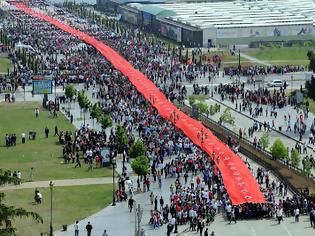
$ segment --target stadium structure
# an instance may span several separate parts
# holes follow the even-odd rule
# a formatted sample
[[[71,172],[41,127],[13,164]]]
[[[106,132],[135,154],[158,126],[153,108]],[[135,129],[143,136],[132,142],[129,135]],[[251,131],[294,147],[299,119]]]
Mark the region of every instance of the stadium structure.
[[[176,41],[180,44],[191,47],[221,47],[229,45],[243,45],[258,44],[262,42],[283,42],[306,41],[314,40],[315,33],[314,26],[314,17],[315,9],[313,0],[268,0],[254,1],[238,0],[234,1],[188,2],[177,1],[167,2],[163,0],[121,0],[98,0],[98,4],[103,3],[100,1],[106,1],[109,7],[113,8],[121,14],[121,20],[128,23],[135,25],[152,32],[160,36]]]

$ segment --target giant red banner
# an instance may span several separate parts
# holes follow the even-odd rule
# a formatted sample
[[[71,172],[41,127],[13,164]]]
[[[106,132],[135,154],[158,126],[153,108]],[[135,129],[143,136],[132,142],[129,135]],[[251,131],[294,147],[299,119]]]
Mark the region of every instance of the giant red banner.
[[[184,132],[193,142],[201,148],[212,158],[213,152],[217,158],[214,158],[214,161],[221,172],[226,190],[233,204],[241,204],[246,202],[259,203],[264,203],[265,200],[258,184],[245,164],[228,146],[217,138],[212,132],[202,125],[202,123],[190,117],[181,111],[165,97],[163,93],[155,86],[153,82],[148,79],[115,51],[107,45],[84,33],[51,17],[34,11],[22,4],[14,3],[16,7],[33,16],[48,22],[57,27],[77,37],[83,41],[93,46],[104,56],[110,61],[115,68],[125,75],[141,94],[149,101],[154,101],[152,105],[156,108],[161,116],[170,121],[178,128]],[[200,137],[201,132],[206,133],[204,141],[202,144]]]

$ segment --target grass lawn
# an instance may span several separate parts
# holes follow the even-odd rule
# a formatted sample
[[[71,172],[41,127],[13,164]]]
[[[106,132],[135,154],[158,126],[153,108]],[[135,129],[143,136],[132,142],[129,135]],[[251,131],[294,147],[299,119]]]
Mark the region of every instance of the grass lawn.
[[[17,102],[15,103],[0,103],[0,168],[4,170],[9,170],[14,171],[19,169],[22,173],[22,181],[27,180],[30,168],[34,167],[34,181],[45,180],[82,178],[111,176],[111,170],[106,168],[94,169],[92,173],[87,171],[87,166],[82,162],[82,168],[74,168],[74,164],[63,164],[62,153],[62,148],[58,143],[58,137],[53,137],[55,124],[59,130],[68,130],[75,131],[75,127],[60,113],[58,113],[58,118],[53,119],[49,117],[49,112],[41,110],[41,104],[32,102]],[[9,148],[5,147],[5,133],[11,134],[14,133],[17,135],[17,145]],[[21,144],[21,133],[25,132],[27,138],[30,129],[36,130],[37,134],[36,140],[32,141],[27,139],[25,144]],[[48,140],[44,136],[44,130],[46,126],[50,129],[50,134]],[[40,108],[39,118],[35,118],[34,111],[36,107]]]
[[[309,109],[311,113],[315,114],[315,101],[313,99],[309,98],[308,98],[304,100],[304,102],[308,101],[309,103]]]
[[[10,60],[6,58],[0,58],[0,73],[7,73],[8,69],[10,69],[12,66],[12,64]]]
[[[219,55],[223,63],[228,62],[233,62],[238,63],[238,53],[234,54],[236,55],[230,55],[232,54],[228,51],[213,51],[208,53],[204,53],[204,57],[205,55],[208,59],[209,58],[215,55]],[[248,59],[241,57],[241,61],[245,61]]]
[[[191,95],[188,97],[191,97],[201,102],[203,102],[210,97],[208,96],[210,95]]]
[[[244,52],[248,55],[254,57],[258,59],[267,61],[280,60],[286,60],[290,61],[299,60],[307,60],[307,53],[308,49],[304,48],[268,48],[263,50],[259,49],[255,50],[257,51]]]
[[[53,193],[53,227],[55,231],[61,229],[63,224],[71,224],[92,214],[97,212],[107,206],[112,200],[112,185],[107,185],[74,186],[68,187],[55,187]],[[16,207],[22,207],[27,210],[37,212],[43,217],[45,223],[39,224],[34,222],[30,219],[16,219],[13,224],[18,229],[17,236],[39,236],[41,232],[49,232],[50,216],[50,188],[42,188],[38,190],[43,194],[43,200],[41,205],[34,205],[34,190],[32,189],[14,190],[6,191],[5,203],[9,205],[13,205]]]

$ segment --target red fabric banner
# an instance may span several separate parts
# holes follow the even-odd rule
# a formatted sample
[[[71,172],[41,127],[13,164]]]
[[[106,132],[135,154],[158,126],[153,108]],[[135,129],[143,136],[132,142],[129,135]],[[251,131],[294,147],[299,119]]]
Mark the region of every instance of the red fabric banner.
[[[212,132],[202,125],[199,121],[195,120],[179,110],[174,104],[169,101],[159,89],[155,86],[153,82],[148,79],[115,51],[103,43],[88,35],[80,31],[53,18],[34,11],[22,4],[16,3],[12,3],[19,9],[35,17],[48,22],[66,32],[77,37],[83,41],[95,47],[106,59],[110,61],[115,68],[125,75],[141,94],[149,101],[154,101],[153,105],[158,111],[161,116],[170,121],[186,135],[197,145],[207,153],[211,157],[215,154],[214,160],[222,175],[224,184],[228,194],[233,204],[236,205],[247,202],[258,203],[264,203],[265,200],[258,184],[245,164],[228,146],[217,138]],[[202,144],[199,135],[200,137],[201,129],[207,135]]]

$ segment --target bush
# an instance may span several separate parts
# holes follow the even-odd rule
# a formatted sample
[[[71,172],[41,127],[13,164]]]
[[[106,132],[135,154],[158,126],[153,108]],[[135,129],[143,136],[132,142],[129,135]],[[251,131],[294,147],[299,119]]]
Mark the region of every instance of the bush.
[[[101,115],[100,122],[101,126],[103,130],[107,129],[107,128],[112,126],[112,118],[108,115],[103,115],[102,117]]]
[[[189,105],[192,106],[196,103],[196,99],[192,96],[190,96],[189,99]]]
[[[236,124],[235,123],[235,117],[233,117],[231,113],[231,109],[230,108],[226,108],[222,114],[219,119],[221,123],[226,123],[232,125]]]
[[[131,165],[132,169],[136,174],[140,176],[147,175],[149,172],[149,168],[148,159],[147,157],[142,155],[143,156],[138,156],[137,158],[132,161]]]
[[[208,109],[208,105],[202,102],[198,103],[197,105],[201,113],[207,114]]]
[[[300,159],[299,152],[295,149],[294,148],[291,152],[291,158],[290,156],[292,166],[297,167],[298,167],[300,163]]]
[[[128,154],[130,158],[136,158],[140,156],[145,155],[147,149],[143,142],[140,140],[138,140],[134,142],[130,148]]]
[[[269,135],[268,133],[264,133],[259,140],[261,145],[264,150],[267,148],[268,148],[270,142],[269,141]]]
[[[272,154],[273,158],[277,159],[275,160],[284,159],[288,159],[288,152],[285,146],[280,139],[276,139],[272,146],[271,146],[270,150]]]

